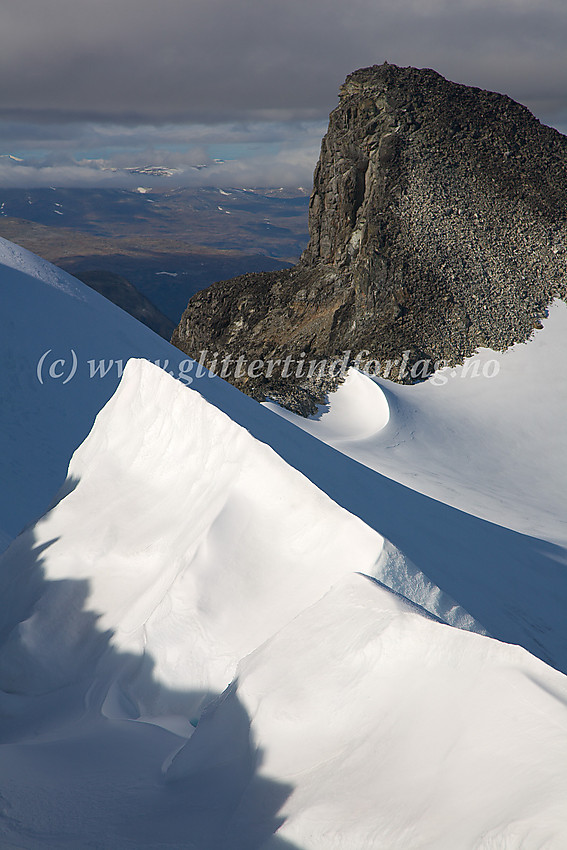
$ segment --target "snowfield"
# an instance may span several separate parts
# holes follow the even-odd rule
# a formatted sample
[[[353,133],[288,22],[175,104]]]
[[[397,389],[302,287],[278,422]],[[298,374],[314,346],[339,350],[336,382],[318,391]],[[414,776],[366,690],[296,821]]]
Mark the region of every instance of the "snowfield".
[[[462,367],[444,369],[431,381],[409,387],[380,379],[373,379],[351,369],[344,384],[331,396],[329,408],[320,408],[319,416],[305,419],[271,404],[265,405],[303,429],[369,467],[434,498],[470,513],[523,533],[535,535],[564,545],[567,541],[567,446],[562,425],[567,411],[567,376],[562,366],[567,327],[567,304],[557,300],[550,308],[544,332],[536,332],[528,343],[515,346],[501,354],[483,348]]]
[[[232,771],[240,780],[252,775],[237,809],[228,813],[229,847],[280,846],[269,834],[274,822],[274,797],[285,799],[278,814],[286,817],[277,834],[296,847],[416,850],[425,847],[447,850],[477,847],[561,847],[566,838],[565,797],[567,791],[565,717],[567,690],[565,677],[539,663],[525,651],[434,622],[364,575],[343,578],[329,593],[241,663],[235,686],[210,707],[192,738],[175,758],[168,774],[185,781],[191,797],[198,794],[203,771],[210,771],[220,784],[226,774],[226,764],[218,758],[217,742],[242,708],[250,719],[255,751],[249,752],[246,723],[234,724],[240,747],[233,755]],[[203,807],[224,802],[205,797]]]
[[[258,405],[219,379],[203,375],[178,351],[78,281],[11,244],[0,241],[0,291],[2,299],[0,461],[1,480],[0,563],[0,846],[16,850],[183,848],[225,850],[563,850],[567,845],[567,653],[566,450],[564,444],[567,382],[560,369],[567,322],[567,305],[554,304],[542,332],[504,354],[480,352],[482,363],[497,357],[500,371],[492,378],[443,373],[445,380],[407,388],[352,372],[318,417],[302,421],[273,405]]]

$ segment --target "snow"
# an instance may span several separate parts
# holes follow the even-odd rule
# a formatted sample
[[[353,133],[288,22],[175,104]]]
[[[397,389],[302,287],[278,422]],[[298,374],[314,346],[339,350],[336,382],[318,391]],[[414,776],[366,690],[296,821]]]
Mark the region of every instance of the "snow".
[[[557,303],[534,341],[499,356],[500,370],[494,378],[461,377],[407,388],[353,373],[311,422],[259,405],[222,381],[202,374],[173,347],[78,281],[15,246],[0,241],[3,334],[0,341],[0,474],[3,485],[0,549],[19,533],[0,560],[1,845],[19,850],[180,848],[202,850],[339,850],[466,850],[562,850],[567,844],[567,736],[566,551],[564,547],[565,379],[548,365],[562,363],[567,309]]]
[[[277,836],[302,849],[387,847],[392,850],[516,847],[564,847],[567,837],[564,802],[567,789],[565,720],[567,703],[567,680],[523,650],[435,623],[363,575],[345,577],[323,598],[241,663],[235,686],[212,705],[188,743],[174,758],[168,776],[184,783],[190,797],[206,765],[212,782],[225,773],[216,747],[226,725],[234,723],[240,709],[250,719],[236,732],[245,744],[247,734],[255,745],[252,753],[243,746],[235,752],[233,772],[247,777],[245,795],[226,814],[234,848],[247,848],[251,829],[267,842],[253,846],[278,847],[267,835],[276,815],[286,816]],[[212,809],[220,800],[204,799]]]
[[[166,344],[162,347],[153,333],[93,291],[64,272],[5,240],[0,240],[2,338],[0,342],[0,408],[3,414],[0,421],[0,477],[4,490],[0,530],[12,538],[27,524],[45,511],[64,479],[71,454],[88,434],[96,414],[111,396],[119,383],[119,368],[113,367],[102,379],[99,372],[91,379],[90,360],[97,366],[101,360],[125,361],[129,356],[166,355],[176,351]],[[38,381],[38,364],[47,351],[43,384]],[[72,369],[73,351],[77,359],[77,372],[68,383],[62,384]],[[54,374],[65,372],[64,378],[49,378],[49,370],[57,360],[66,361],[55,366]]]
[[[11,542],[11,537],[7,533],[0,531],[0,554],[8,547]]]
[[[12,691],[24,692],[61,687],[86,667],[85,656],[97,658],[98,634],[93,632],[91,617],[58,635],[61,611],[72,608],[93,613],[99,631],[110,634],[112,651],[151,657],[153,674],[163,686],[195,693],[190,715],[198,714],[204,694],[222,691],[234,676],[237,662],[327,591],[333,582],[354,571],[381,578],[392,576],[408,594],[420,592],[435,615],[471,629],[477,625],[404,561],[403,556],[367,525],[342,509],[272,451],[190,389],[143,360],[131,360],[117,391],[97,417],[91,434],[73,455],[66,483],[55,507],[17,540],[4,559],[2,580],[10,586],[23,570],[48,581],[49,604],[34,599],[35,613],[13,602],[5,631],[13,630],[12,619],[26,624],[23,642],[19,625],[0,651],[0,680]],[[113,673],[113,703],[131,706],[136,716],[156,714],[160,705],[155,684],[148,695],[129,670],[125,684]]]
[[[481,518],[494,520],[517,531],[542,537],[555,543],[567,543],[567,452],[563,425],[567,411],[567,373],[559,367],[567,331],[567,304],[557,300],[550,308],[544,331],[537,331],[527,344],[519,344],[500,354],[483,348],[462,367],[442,370],[434,379],[415,386],[405,386],[381,379],[373,379],[351,369],[345,383],[331,396],[329,409],[308,421],[272,404],[266,405],[293,423],[360,462],[416,490]],[[498,362],[498,373],[492,378],[482,376],[482,368],[492,361]],[[473,378],[475,361],[479,364],[479,375]]]
[[[97,613],[99,629],[112,632],[112,646],[122,652],[152,653],[155,674],[163,684],[203,692],[225,688],[233,676],[236,662],[327,590],[333,580],[353,569],[371,573],[382,552],[382,537],[336,505],[278,457],[192,391],[144,361],[130,361],[118,391],[98,416],[91,434],[74,455],[69,468],[66,498],[17,542],[16,553],[6,557],[4,576],[28,562],[32,571],[36,562],[35,550],[41,549],[42,577],[60,587],[64,607],[68,580],[89,587],[82,607]],[[45,666],[64,653],[67,660],[44,672],[50,687],[60,686],[59,672],[68,677],[73,660],[81,658],[89,639],[78,630],[69,649],[69,633],[62,634],[57,648],[51,619],[37,616],[25,641],[34,647],[50,646]],[[0,668],[13,667],[21,691],[26,667],[19,647],[17,661],[5,661],[6,649],[0,658]],[[56,590],[47,613],[60,607]],[[127,701],[135,704],[131,681]]]
[[[304,419],[270,402],[266,402],[265,406],[322,440],[337,447],[371,438],[385,428],[390,418],[390,410],[386,396],[378,384],[372,381],[355,369],[350,369],[344,383],[339,390],[332,394],[332,406],[328,410],[321,406],[317,419]]]

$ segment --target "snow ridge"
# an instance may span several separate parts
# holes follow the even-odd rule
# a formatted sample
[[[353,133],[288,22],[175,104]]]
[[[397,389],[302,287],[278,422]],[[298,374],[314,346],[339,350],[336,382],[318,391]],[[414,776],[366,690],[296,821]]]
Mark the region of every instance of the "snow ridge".
[[[8,244],[3,250],[2,291],[9,318],[1,345],[2,408],[0,462],[7,495],[0,520],[0,545],[40,512],[35,490],[51,498],[69,470],[50,510],[18,536],[0,559],[0,780],[6,813],[0,820],[0,844],[24,850],[159,848],[209,850],[364,850],[380,846],[392,850],[562,850],[566,845],[567,677],[526,650],[481,634],[488,631],[567,669],[564,614],[567,597],[559,503],[547,502],[528,523],[530,503],[545,487],[537,480],[530,495],[521,489],[535,472],[537,436],[543,433],[556,454],[541,461],[545,474],[564,462],[556,419],[565,408],[563,385],[556,376],[542,381],[541,356],[557,358],[564,337],[552,326],[564,320],[555,309],[538,343],[502,356],[500,384],[467,383],[456,376],[443,385],[395,389],[354,375],[305,432],[215,379],[175,380],[182,354],[68,276]],[[84,363],[90,358],[124,358],[124,373],[39,384],[35,372],[38,358],[54,340]],[[524,368],[533,359],[547,413],[522,412],[519,401],[533,390]],[[516,475],[511,459],[520,451],[524,464]],[[478,461],[467,467],[467,439]],[[169,361],[165,370],[147,361]]]

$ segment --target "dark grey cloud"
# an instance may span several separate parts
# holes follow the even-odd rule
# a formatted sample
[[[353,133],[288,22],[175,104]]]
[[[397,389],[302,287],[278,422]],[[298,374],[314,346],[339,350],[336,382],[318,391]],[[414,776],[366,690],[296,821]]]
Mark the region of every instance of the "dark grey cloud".
[[[0,33],[0,108],[12,115],[26,115],[45,120],[51,116],[118,120],[122,123],[146,121],[228,120],[245,116],[266,117],[290,113],[297,117],[321,117],[335,105],[338,85],[355,68],[384,61],[433,67],[452,79],[505,91],[535,108],[544,103],[553,111],[565,106],[566,53],[564,49],[567,15],[564,0],[400,0],[396,3],[372,0],[116,0],[4,0]]]
[[[386,60],[395,64],[432,67],[450,79],[503,92],[525,104],[544,122],[567,131],[567,52],[564,48],[567,31],[566,0],[292,0],[21,0],[0,0],[0,154],[17,154],[23,161],[0,158],[0,185],[19,186],[65,185],[134,185],[135,180],[124,171],[126,166],[153,164],[175,169],[175,182],[190,185],[309,185],[329,112],[336,105],[339,86],[350,71]]]

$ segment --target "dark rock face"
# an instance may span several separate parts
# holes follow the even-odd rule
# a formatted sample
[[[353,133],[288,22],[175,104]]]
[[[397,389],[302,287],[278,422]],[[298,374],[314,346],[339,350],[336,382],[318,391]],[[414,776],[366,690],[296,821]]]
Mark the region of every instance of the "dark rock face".
[[[94,270],[74,273],[76,277],[80,280],[141,322],[163,338],[169,339],[175,326],[173,322],[164,315],[126,279],[117,274],[102,270]]]
[[[421,359],[457,363],[483,345],[500,350],[528,338],[552,299],[567,295],[567,138],[536,120],[527,109],[505,96],[449,82],[434,71],[385,65],[355,71],[341,87],[339,106],[332,112],[315,174],[309,214],[310,243],[296,266],[288,271],[246,275],[216,284],[192,298],[171,341],[193,357],[205,350],[252,358],[331,358],[349,350],[351,362],[361,349],[380,361],[400,359],[409,350],[409,366]],[[278,379],[273,377],[226,374],[238,387],[261,399],[268,394],[300,412],[309,412],[329,384],[290,376]],[[390,378],[405,379],[393,370]]]

